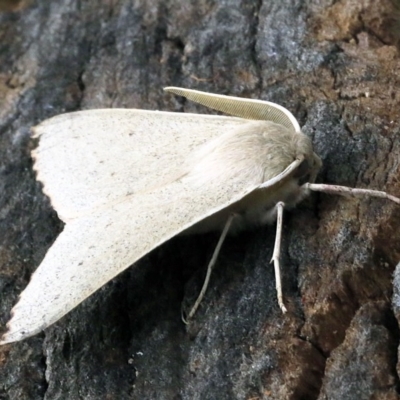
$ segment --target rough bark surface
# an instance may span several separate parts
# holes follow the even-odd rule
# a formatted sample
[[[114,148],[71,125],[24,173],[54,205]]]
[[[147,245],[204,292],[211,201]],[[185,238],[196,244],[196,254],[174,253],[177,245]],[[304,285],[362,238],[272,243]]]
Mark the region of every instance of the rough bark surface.
[[[400,197],[399,19],[396,4],[386,0],[252,0],[115,0],[101,1],[60,0],[2,1],[0,7],[0,321],[3,328],[11,308],[62,227],[32,171],[30,127],[47,118],[63,112],[89,108],[120,107],[205,112],[203,108],[163,94],[162,87],[172,85],[274,101],[290,109],[298,118],[305,133],[309,134],[325,164],[317,180],[328,183],[384,189]],[[294,212],[286,214],[282,260],[284,293],[290,313],[282,316],[276,301],[273,269],[270,264],[275,229],[267,227],[226,240],[208,292],[192,325],[186,328],[180,320],[181,302],[192,301],[197,294],[218,235],[175,238],[123,273],[49,329],[30,339],[0,348],[0,399],[228,399],[398,399],[400,365],[398,361],[400,271],[396,275],[393,297],[393,271],[400,258],[400,208],[385,200],[354,199],[314,194]]]

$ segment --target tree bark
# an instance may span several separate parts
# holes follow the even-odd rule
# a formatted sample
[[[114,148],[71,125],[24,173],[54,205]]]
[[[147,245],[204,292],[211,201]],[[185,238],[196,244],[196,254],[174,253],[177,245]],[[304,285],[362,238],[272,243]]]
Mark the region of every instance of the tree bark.
[[[175,0],[87,0],[34,0],[3,3],[0,19],[0,321],[4,327],[11,308],[62,227],[32,170],[30,128],[50,116],[81,109],[117,107],[208,113],[203,107],[163,94],[162,87],[173,85],[212,92],[273,101],[291,110],[325,163],[317,181],[384,190],[400,197],[399,18],[397,6],[388,0],[251,0]],[[208,261],[219,235],[174,238],[123,273],[43,333],[22,342],[0,347],[0,399],[244,399],[398,399],[398,369],[400,271],[395,274],[393,302],[393,272],[400,259],[400,207],[382,199],[356,199],[314,194],[294,211],[285,214],[282,265],[284,297],[290,312],[283,316],[277,304],[271,259],[275,227],[265,227],[227,239],[211,279],[210,287],[192,324],[187,327],[180,320],[181,302],[191,304],[200,290]]]

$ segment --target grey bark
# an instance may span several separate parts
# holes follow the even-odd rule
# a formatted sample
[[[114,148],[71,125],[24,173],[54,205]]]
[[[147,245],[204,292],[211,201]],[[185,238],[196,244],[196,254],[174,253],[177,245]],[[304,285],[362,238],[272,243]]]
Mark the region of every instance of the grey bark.
[[[0,3],[0,324],[4,327],[13,304],[62,227],[32,171],[30,127],[55,114],[82,109],[116,107],[208,112],[199,106],[162,94],[162,87],[172,85],[273,101],[290,109],[313,140],[316,151],[325,162],[318,181],[386,190],[400,197],[399,32],[396,2],[368,0],[316,0],[190,1],[142,0],[97,2],[93,0],[18,1],[14,9],[10,0]],[[394,399],[398,398],[399,288],[397,272],[392,306],[392,273],[400,258],[400,208],[384,200],[348,199],[315,194],[294,212],[286,214],[282,260],[284,295],[290,311],[283,317],[276,302],[273,269],[270,265],[275,228],[266,227],[228,239],[212,277],[211,286],[193,323],[187,329],[180,321],[181,303],[194,301],[218,235],[174,238],[115,279],[45,332],[22,342],[0,347],[0,399],[17,399]]]

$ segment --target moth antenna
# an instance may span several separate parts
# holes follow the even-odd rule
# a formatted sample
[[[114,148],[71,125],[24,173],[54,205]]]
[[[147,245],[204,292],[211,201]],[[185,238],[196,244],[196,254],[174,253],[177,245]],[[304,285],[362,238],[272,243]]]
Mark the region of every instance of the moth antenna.
[[[307,183],[303,185],[304,190],[309,190],[322,192],[349,197],[362,197],[366,196],[382,198],[390,200],[400,205],[400,199],[383,191],[368,189],[353,188],[344,186],[325,184],[321,184]]]
[[[167,87],[163,89],[167,92],[182,96],[192,101],[203,105],[212,109],[220,111],[234,116],[252,120],[262,120],[271,121],[284,126],[293,132],[300,133],[301,130],[298,122],[291,112],[282,106],[272,102],[250,99],[221,95],[194,90],[176,87]]]
[[[205,279],[202,288],[198,297],[190,311],[186,319],[182,313],[181,317],[183,322],[188,325],[190,321],[193,317],[197,310],[206,292],[209,282],[212,271],[215,264],[224,241],[227,235],[233,220],[238,214],[232,213],[229,217],[224,227],[218,242],[211,259],[208,265]]]

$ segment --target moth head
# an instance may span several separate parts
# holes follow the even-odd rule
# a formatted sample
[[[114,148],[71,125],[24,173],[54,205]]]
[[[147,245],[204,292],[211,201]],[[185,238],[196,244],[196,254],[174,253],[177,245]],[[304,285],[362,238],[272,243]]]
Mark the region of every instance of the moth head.
[[[308,182],[310,183],[314,183],[317,175],[322,165],[321,159],[314,153],[311,157],[304,158],[296,170],[293,176],[296,179],[298,179],[300,185]]]
[[[299,180],[299,184],[303,184],[307,182],[314,183],[317,175],[319,171],[322,166],[322,162],[319,156],[313,151],[312,144],[311,140],[307,136],[300,132],[296,136],[297,158],[303,160],[296,170],[293,176]]]

